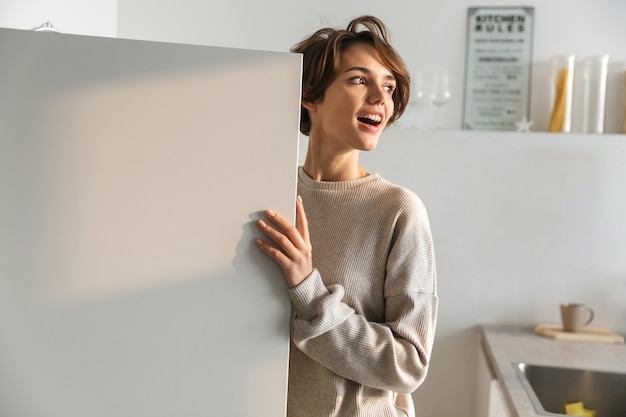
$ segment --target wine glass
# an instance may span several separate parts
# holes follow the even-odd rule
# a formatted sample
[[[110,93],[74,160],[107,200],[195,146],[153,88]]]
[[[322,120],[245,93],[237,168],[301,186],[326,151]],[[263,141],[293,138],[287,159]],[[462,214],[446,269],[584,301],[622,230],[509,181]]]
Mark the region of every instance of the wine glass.
[[[437,108],[437,129],[442,129],[441,120],[441,108],[450,102],[451,97],[451,93],[449,85],[449,78],[448,71],[442,71],[433,73],[433,79],[432,90],[430,96],[430,103]]]

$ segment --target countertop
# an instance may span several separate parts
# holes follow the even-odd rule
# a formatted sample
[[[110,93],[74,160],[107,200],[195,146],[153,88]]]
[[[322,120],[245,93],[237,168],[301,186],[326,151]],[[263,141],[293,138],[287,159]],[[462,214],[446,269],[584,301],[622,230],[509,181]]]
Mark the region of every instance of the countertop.
[[[502,326],[498,325],[485,325],[481,327],[483,348],[489,362],[502,386],[505,396],[514,415],[521,417],[542,417],[536,411],[521,382],[514,368],[513,363],[520,362],[537,365],[565,367],[614,372],[626,372],[626,345],[606,344],[583,342],[559,341],[536,335],[531,327]]]

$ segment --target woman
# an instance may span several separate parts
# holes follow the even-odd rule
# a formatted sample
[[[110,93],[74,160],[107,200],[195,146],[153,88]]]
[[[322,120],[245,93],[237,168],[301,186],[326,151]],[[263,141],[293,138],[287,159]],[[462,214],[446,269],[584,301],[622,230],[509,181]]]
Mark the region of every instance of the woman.
[[[352,21],[345,30],[321,29],[291,49],[303,55],[303,85],[301,131],[310,138],[305,162],[299,169],[296,227],[271,209],[266,212],[267,220],[258,220],[258,227],[269,237],[268,241],[257,240],[258,247],[277,262],[283,270],[293,306],[287,415],[291,417],[338,416],[414,416],[411,394],[425,379],[434,337],[438,304],[434,253],[427,214],[419,198],[410,191],[385,180],[375,173],[367,173],[359,164],[359,152],[373,150],[384,128],[402,115],[409,95],[409,76],[405,64],[390,44],[384,24],[373,16],[363,16]]]

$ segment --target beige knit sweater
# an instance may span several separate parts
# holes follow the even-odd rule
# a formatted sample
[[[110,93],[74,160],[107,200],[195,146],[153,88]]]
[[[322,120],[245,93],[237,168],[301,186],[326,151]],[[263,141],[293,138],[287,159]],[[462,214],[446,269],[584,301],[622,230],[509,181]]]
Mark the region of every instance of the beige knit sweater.
[[[359,417],[414,416],[414,405],[410,394],[423,382],[427,372],[435,331],[438,305],[435,262],[430,228],[426,211],[418,197],[409,190],[395,185],[374,174],[356,180],[341,182],[319,182],[312,180],[300,167],[298,193],[302,196],[310,230],[315,271],[299,285],[289,291],[293,307],[287,415],[291,417]]]

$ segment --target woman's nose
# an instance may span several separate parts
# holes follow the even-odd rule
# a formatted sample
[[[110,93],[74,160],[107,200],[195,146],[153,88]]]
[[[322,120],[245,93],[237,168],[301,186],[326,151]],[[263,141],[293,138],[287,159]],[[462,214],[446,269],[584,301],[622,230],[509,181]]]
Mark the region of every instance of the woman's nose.
[[[385,100],[387,96],[384,86],[372,86],[371,85],[369,93],[368,100],[371,104],[384,103]]]

